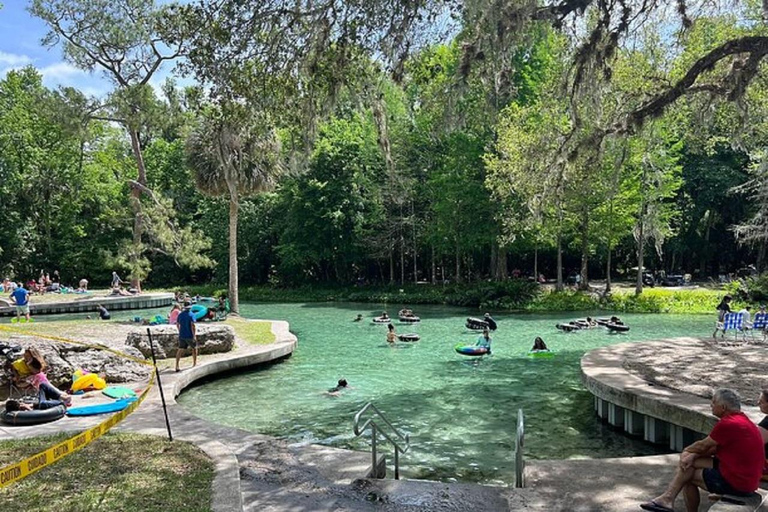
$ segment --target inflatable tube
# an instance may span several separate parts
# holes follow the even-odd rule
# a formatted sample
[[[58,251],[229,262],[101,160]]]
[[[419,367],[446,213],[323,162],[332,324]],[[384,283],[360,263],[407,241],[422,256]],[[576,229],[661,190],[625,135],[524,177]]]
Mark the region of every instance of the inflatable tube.
[[[385,325],[391,323],[392,319],[391,318],[387,318],[385,319],[381,317],[377,317],[372,319],[372,323],[377,324],[383,324]]]
[[[86,406],[82,407],[72,408],[67,411],[68,416],[88,416],[109,413],[121,411],[137,400],[136,396],[111,402]]]
[[[474,330],[482,330],[489,327],[489,323],[481,319],[477,318],[469,317],[471,318],[467,318],[465,325],[467,329]]]
[[[571,332],[581,330],[581,326],[572,323],[564,324],[559,323],[555,325],[557,329],[567,332]]]
[[[630,330],[631,329],[627,326],[622,324],[613,324],[609,323],[604,325],[611,331],[616,332],[626,332]]]
[[[398,339],[403,342],[413,342],[418,341],[420,340],[420,336],[418,334],[414,333],[406,333],[408,334],[404,334],[398,335]]]
[[[89,373],[79,377],[75,380],[70,388],[72,392],[94,390],[104,390],[107,386],[106,381],[97,374],[93,373]]]
[[[462,355],[471,356],[482,356],[488,354],[490,351],[488,347],[472,345],[467,345],[457,344],[454,348],[456,352]]]
[[[7,425],[18,426],[23,426],[40,424],[55,421],[61,418],[65,415],[67,410],[62,404],[55,407],[43,410],[37,409],[29,411],[17,411],[9,412],[4,409],[0,415],[0,420]]]
[[[420,317],[416,316],[407,316],[409,317],[399,316],[399,321],[403,323],[415,323],[420,322]]]
[[[190,312],[196,321],[200,321],[205,318],[208,314],[208,308],[199,304],[195,304],[190,307]]]
[[[536,358],[551,358],[555,356],[555,353],[549,350],[532,350],[527,353],[528,358],[529,357]]]

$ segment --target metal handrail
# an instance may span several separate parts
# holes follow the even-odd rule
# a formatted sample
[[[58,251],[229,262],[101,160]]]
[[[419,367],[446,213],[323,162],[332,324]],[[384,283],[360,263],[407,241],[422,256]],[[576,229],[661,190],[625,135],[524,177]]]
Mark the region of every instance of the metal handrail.
[[[515,445],[516,449],[515,454],[515,487],[520,488],[525,487],[525,481],[524,474],[525,466],[524,455],[524,435],[525,431],[524,424],[524,417],[522,409],[518,409],[518,414],[516,434],[516,441]]]
[[[357,438],[370,426],[371,431],[372,453],[372,469],[375,471],[377,463],[377,432],[379,433],[394,446],[395,479],[399,479],[399,454],[407,452],[410,447],[409,436],[401,434],[375,406],[372,402],[368,402],[355,416],[354,421],[354,433]],[[374,421],[374,418],[370,418],[361,425],[360,422],[362,416],[368,409],[372,409],[376,416],[380,418],[404,444],[404,448]]]

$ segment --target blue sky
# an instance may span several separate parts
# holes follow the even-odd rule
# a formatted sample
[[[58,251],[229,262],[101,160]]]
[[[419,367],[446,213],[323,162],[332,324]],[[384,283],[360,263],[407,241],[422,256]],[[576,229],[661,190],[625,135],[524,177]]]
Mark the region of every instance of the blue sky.
[[[54,88],[58,86],[74,86],[89,95],[101,96],[111,90],[111,84],[98,70],[91,74],[78,69],[63,60],[62,47],[46,48],[40,42],[47,32],[45,23],[29,14],[26,9],[28,0],[0,0],[0,38],[0,78],[4,77],[9,70],[31,65],[37,68],[43,76],[43,81],[46,86]],[[163,82],[173,68],[173,64],[166,64],[164,69],[151,80],[153,86]]]

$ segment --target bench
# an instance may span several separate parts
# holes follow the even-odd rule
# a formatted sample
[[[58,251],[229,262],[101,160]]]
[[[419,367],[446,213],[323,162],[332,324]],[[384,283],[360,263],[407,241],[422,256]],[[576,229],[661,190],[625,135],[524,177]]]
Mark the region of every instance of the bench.
[[[764,510],[768,511],[768,491],[761,488],[751,495],[746,497],[742,496],[738,496],[724,495],[720,500],[715,502],[709,509],[709,512],[755,512]]]

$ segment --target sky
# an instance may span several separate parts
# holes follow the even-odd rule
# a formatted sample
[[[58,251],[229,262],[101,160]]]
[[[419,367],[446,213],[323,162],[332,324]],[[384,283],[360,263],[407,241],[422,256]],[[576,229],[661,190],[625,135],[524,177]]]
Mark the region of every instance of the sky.
[[[64,61],[61,45],[47,49],[40,42],[47,32],[47,27],[43,21],[30,15],[26,9],[28,0],[0,0],[0,75],[0,79],[6,75],[8,71],[30,65],[36,67],[42,75],[44,85],[51,88],[62,86],[76,87],[88,95],[103,96],[112,89],[111,82],[97,69],[93,74],[83,71]],[[158,87],[170,73],[174,65],[166,63],[164,68],[151,81],[153,86]]]

